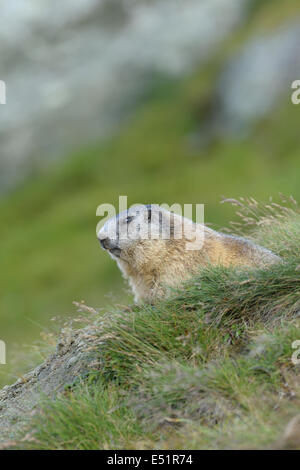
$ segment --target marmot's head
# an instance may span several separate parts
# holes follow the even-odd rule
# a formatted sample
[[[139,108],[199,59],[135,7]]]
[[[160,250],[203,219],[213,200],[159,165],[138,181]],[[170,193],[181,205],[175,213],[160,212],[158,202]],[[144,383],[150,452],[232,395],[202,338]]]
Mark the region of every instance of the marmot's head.
[[[102,247],[109,252],[112,257],[118,261],[124,261],[138,268],[148,264],[149,266],[156,262],[161,262],[163,257],[171,242],[175,240],[178,244],[182,239],[182,226],[186,227],[186,223],[190,226],[194,225],[193,222],[178,215],[168,211],[157,205],[138,205],[111,218],[107,221],[98,233],[98,238]]]

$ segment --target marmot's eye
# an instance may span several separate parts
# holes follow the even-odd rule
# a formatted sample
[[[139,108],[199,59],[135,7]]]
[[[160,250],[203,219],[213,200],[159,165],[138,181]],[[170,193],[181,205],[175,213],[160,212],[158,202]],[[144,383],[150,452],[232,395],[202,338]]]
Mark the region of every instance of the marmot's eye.
[[[129,224],[134,218],[133,216],[128,216],[127,218],[126,216],[125,223]]]

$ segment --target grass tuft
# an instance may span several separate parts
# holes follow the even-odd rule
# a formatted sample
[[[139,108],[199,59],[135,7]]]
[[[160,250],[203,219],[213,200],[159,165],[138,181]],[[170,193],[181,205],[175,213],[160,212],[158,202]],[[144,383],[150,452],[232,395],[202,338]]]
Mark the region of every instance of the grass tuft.
[[[249,200],[254,221],[248,235],[255,240],[272,240],[274,251],[282,253],[282,261],[265,269],[232,269],[217,267],[206,268],[170,298],[153,305],[130,306],[100,313],[89,308],[99,339],[102,367],[89,382],[75,387],[55,400],[44,402],[41,414],[34,418],[31,428],[29,447],[64,449],[125,448],[256,448],[280,446],[280,437],[287,422],[297,411],[300,401],[299,365],[292,362],[293,343],[300,338],[300,256],[296,248],[300,237],[300,215],[296,207],[286,211],[281,207],[277,207],[278,219],[273,204],[267,215],[262,206]],[[247,201],[242,201],[244,212]]]

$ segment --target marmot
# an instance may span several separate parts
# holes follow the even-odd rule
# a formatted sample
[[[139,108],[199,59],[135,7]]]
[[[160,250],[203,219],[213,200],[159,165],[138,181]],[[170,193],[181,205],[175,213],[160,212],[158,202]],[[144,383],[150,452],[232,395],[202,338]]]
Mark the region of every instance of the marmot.
[[[246,239],[217,232],[201,224],[197,224],[189,219],[168,211],[157,205],[139,205],[131,208],[108,220],[98,233],[98,238],[103,249],[107,250],[111,256],[117,263],[124,276],[129,282],[134,294],[136,302],[146,301],[151,302],[168,294],[168,287],[177,287],[200,270],[201,266],[214,265],[233,266],[264,267],[279,261],[280,258],[267,249],[257,245]]]

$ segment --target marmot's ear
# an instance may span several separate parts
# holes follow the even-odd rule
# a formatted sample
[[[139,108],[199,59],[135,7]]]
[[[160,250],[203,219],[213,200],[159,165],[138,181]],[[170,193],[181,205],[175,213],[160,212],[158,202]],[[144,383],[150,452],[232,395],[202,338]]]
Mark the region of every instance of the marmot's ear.
[[[152,217],[153,213],[156,213],[158,209],[159,211],[159,206],[156,204],[149,204],[145,206],[147,210],[147,219],[149,223],[152,221]]]
[[[145,205],[145,206],[147,210],[147,217],[148,223],[150,223],[152,219],[152,204],[149,204]]]
[[[148,223],[151,223],[152,217],[152,212],[151,205],[147,207],[147,217]]]

